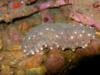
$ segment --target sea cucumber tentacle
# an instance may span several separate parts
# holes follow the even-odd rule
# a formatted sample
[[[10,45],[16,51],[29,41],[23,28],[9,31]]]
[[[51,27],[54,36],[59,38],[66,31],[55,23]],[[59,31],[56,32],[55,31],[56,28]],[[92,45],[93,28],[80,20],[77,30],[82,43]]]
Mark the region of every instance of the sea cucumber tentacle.
[[[91,27],[86,25],[87,26],[80,24],[76,24],[68,23],[70,24],[62,23],[44,23],[44,24],[37,26],[29,30],[29,31],[26,35],[23,41],[22,46],[23,49],[25,53],[32,54],[33,52],[33,54],[37,52],[41,52],[39,51],[43,50],[43,46],[44,46],[48,45],[46,46],[50,49],[61,47],[62,49],[66,48],[70,48],[74,49],[78,47],[83,47],[83,48],[87,47],[87,46],[91,39],[94,39],[95,35],[95,29]]]

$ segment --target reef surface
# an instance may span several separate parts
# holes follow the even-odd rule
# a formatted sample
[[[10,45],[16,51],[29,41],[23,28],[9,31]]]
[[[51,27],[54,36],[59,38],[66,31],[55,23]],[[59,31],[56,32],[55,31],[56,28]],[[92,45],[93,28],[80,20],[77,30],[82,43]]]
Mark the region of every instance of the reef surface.
[[[89,56],[100,55],[100,26],[99,19],[100,21],[99,8],[99,1],[95,0],[0,0],[0,75],[54,75],[52,74],[57,75],[61,74],[62,75],[64,71],[68,71],[74,67],[82,57]]]

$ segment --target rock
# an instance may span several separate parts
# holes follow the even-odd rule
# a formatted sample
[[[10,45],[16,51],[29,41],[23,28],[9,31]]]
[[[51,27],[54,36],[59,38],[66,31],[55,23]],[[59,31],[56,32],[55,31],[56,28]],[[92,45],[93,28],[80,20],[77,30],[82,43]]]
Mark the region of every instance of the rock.
[[[13,75],[13,72],[11,68],[10,67],[10,66],[3,64],[1,66],[1,71],[0,75]]]
[[[62,68],[64,65],[64,60],[65,62],[64,58],[58,49],[53,49],[55,50],[51,50],[48,55],[47,58],[47,60],[45,64],[46,67],[48,72],[53,73],[59,72]]]
[[[41,65],[42,61],[43,60],[41,55],[39,54],[35,54],[34,56],[28,57],[24,59],[24,60],[19,63],[19,65],[20,67],[28,69],[37,67]]]
[[[46,71],[46,68],[43,66],[38,66],[40,67],[28,69],[26,72],[26,75],[45,75]]]
[[[0,38],[0,51],[3,47],[3,41],[1,37]]]

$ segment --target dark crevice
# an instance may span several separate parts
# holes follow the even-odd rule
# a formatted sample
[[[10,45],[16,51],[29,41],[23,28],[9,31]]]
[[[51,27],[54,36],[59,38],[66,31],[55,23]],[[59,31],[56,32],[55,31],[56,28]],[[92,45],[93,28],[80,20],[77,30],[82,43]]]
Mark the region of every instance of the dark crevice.
[[[85,57],[83,58],[79,61],[77,66],[71,70],[70,71],[66,71],[66,70],[65,68],[65,72],[60,75],[92,75],[90,74],[95,75],[100,75],[100,55],[96,55],[96,56]]]

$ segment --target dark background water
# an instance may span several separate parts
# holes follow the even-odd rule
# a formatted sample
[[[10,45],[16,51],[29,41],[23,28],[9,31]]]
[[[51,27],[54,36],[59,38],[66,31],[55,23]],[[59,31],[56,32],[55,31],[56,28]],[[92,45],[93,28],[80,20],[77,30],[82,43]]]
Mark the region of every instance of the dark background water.
[[[85,57],[79,61],[79,63],[76,67],[69,71],[69,74],[66,70],[62,75],[100,75],[100,55],[96,55],[96,56]]]

